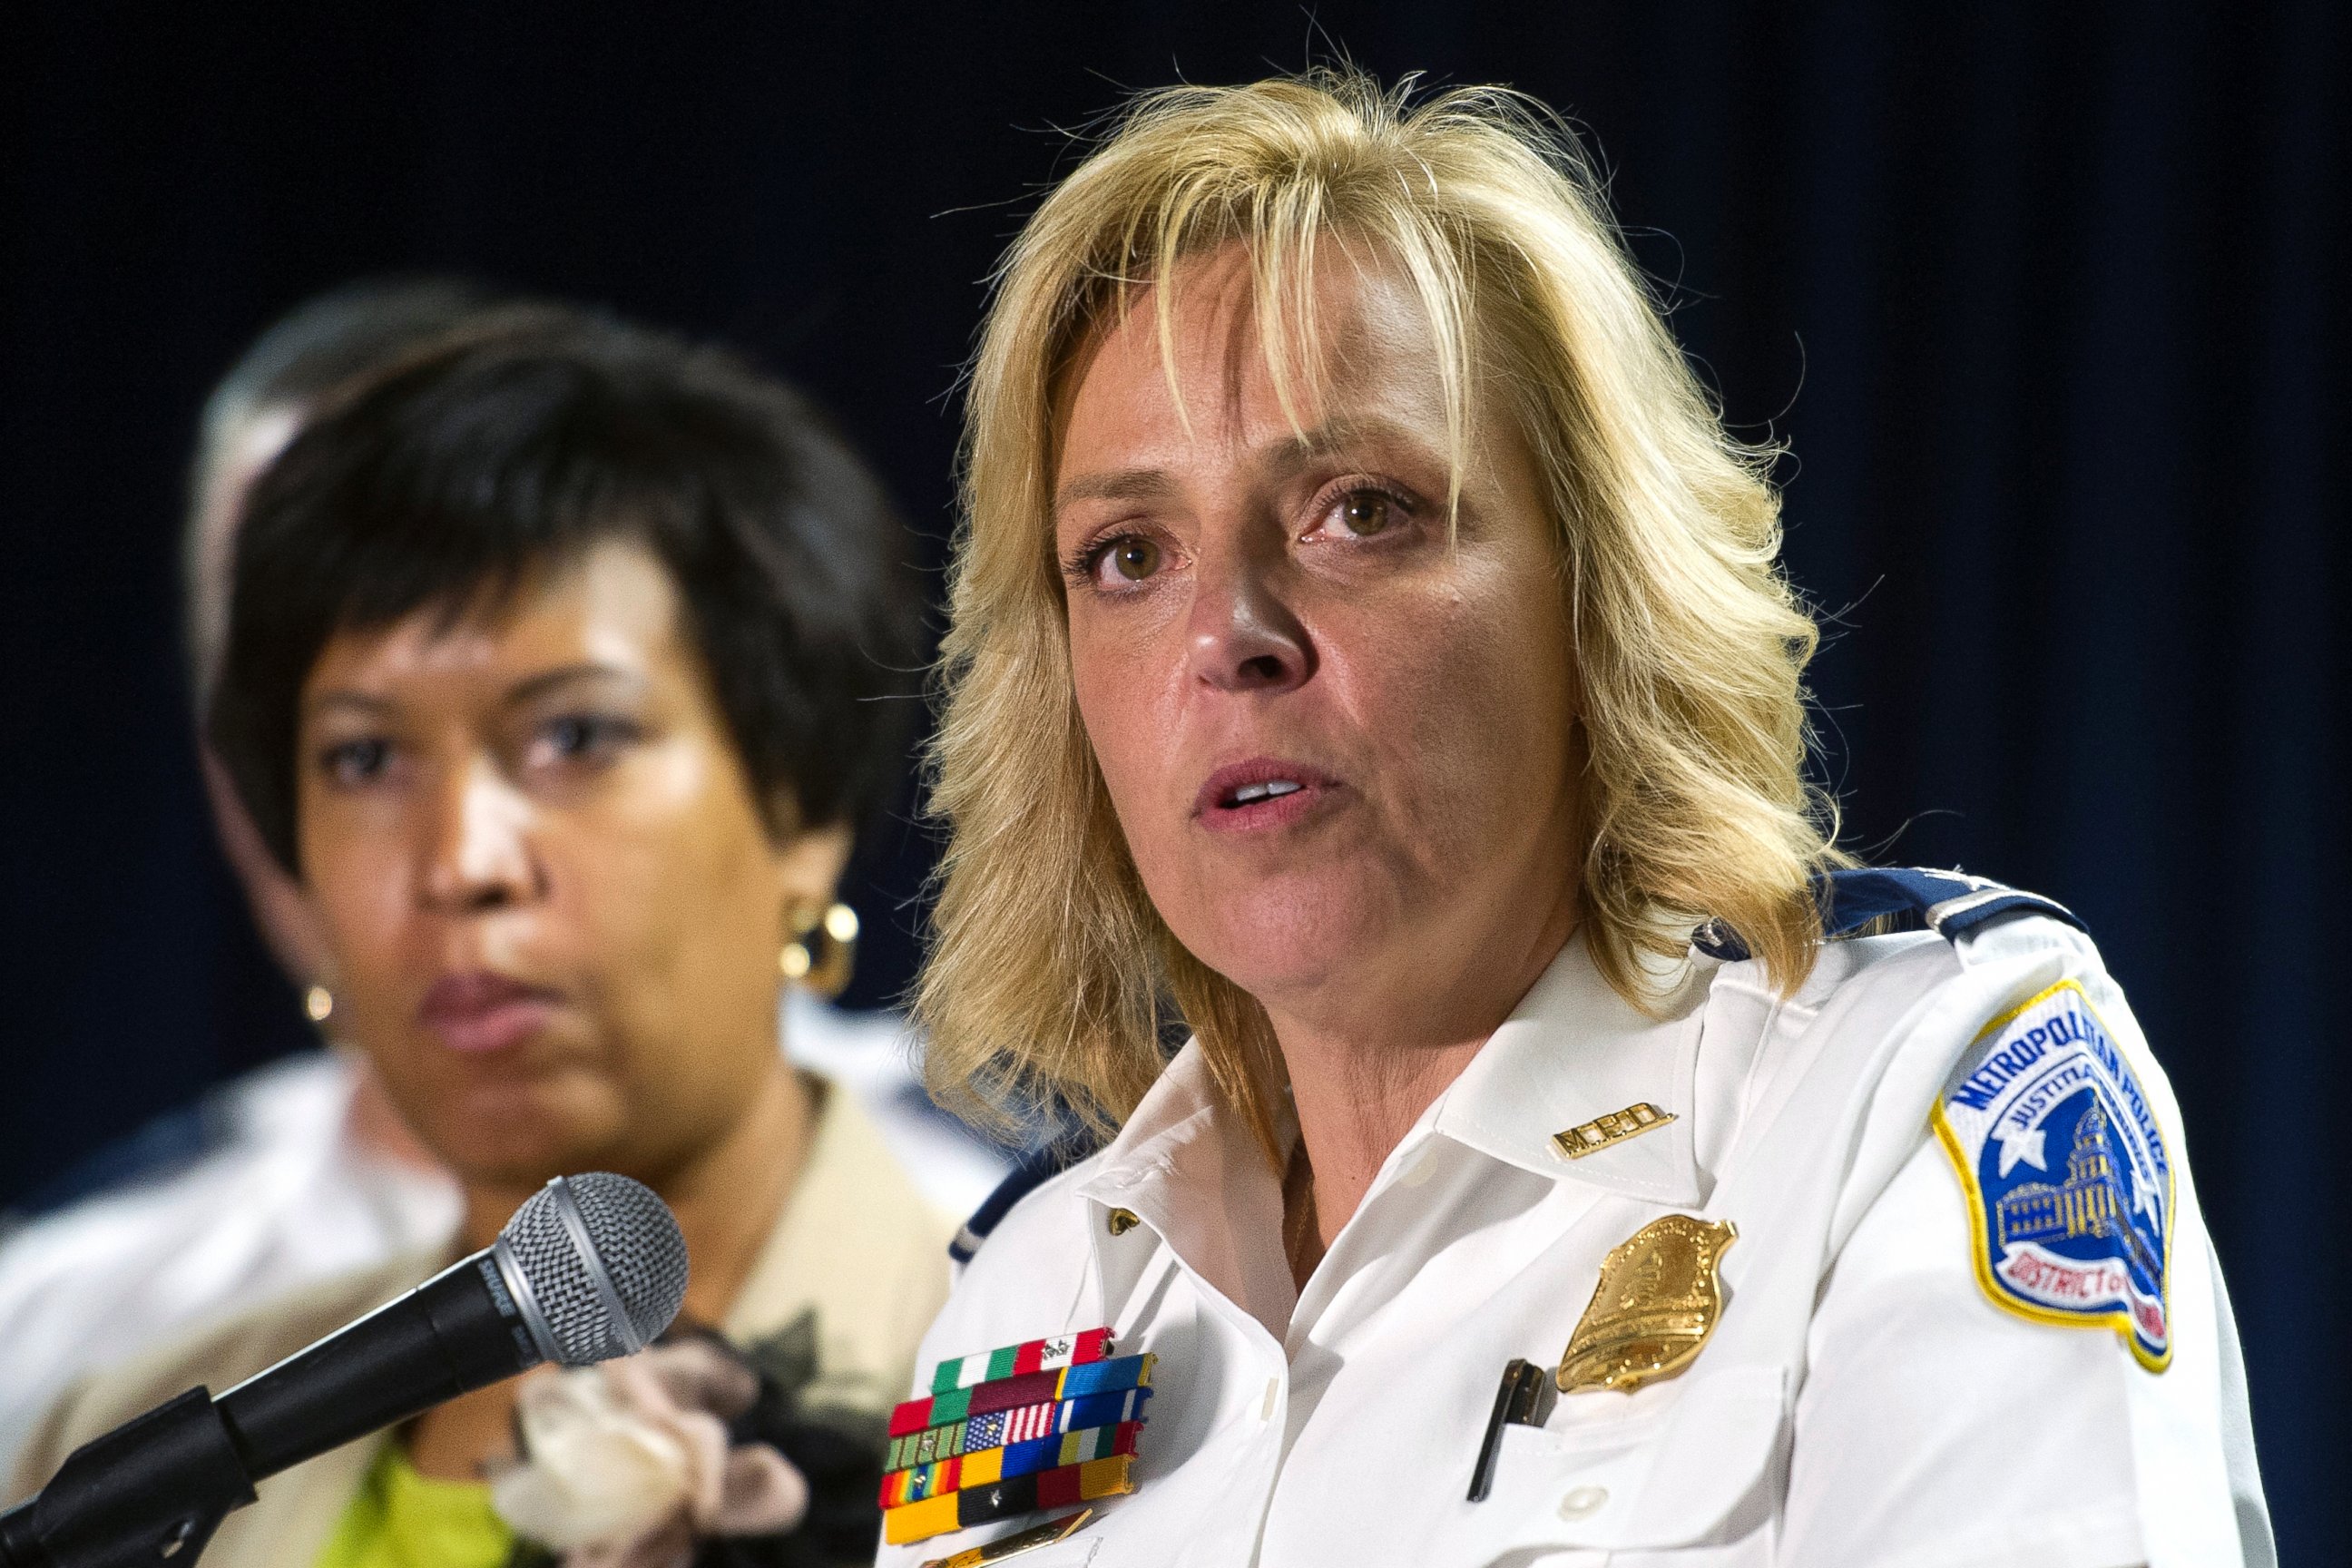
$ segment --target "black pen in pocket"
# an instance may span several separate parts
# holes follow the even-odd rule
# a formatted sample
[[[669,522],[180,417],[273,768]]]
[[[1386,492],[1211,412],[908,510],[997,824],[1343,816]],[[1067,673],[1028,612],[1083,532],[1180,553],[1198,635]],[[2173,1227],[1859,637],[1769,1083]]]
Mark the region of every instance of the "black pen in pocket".
[[[1490,1492],[1505,1426],[1513,1424],[1539,1426],[1549,1418],[1557,1395],[1549,1369],[1523,1359],[1513,1359],[1505,1369],[1490,1418],[1485,1429],[1468,1493],[1469,1502],[1483,1501]]]

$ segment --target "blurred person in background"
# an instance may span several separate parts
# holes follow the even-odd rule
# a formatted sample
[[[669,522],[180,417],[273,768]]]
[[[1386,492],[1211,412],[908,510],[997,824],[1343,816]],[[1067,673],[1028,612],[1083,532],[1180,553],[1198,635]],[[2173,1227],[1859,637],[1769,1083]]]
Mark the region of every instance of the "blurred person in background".
[[[39,1412],[73,1376],[146,1347],[235,1301],[258,1300],[393,1256],[441,1246],[456,1232],[457,1186],[402,1126],[360,1054],[331,1049],[290,1057],[251,1073],[89,1158],[31,1197],[0,1253],[0,1446],[1,1468]],[[184,623],[190,679],[200,716],[218,675],[227,611],[229,559],[247,489],[314,410],[400,360],[457,335],[529,315],[465,280],[436,278],[360,282],[306,302],[263,332],[220,381],[203,409],[182,543]],[[212,748],[199,742],[200,762],[221,843],[271,954],[299,984],[321,972],[321,941],[299,886],[268,855]]]
[[[330,1048],[290,1057],[247,1074],[69,1169],[0,1225],[0,1474],[37,1415],[75,1375],[128,1358],[211,1315],[398,1256],[441,1247],[457,1233],[458,1187],[400,1121],[362,1052],[333,1045],[341,1022],[327,1012],[322,941],[301,888],[265,847],[214,748],[199,737],[199,757],[219,838],[270,952],[296,984]],[[389,368],[460,342],[562,326],[570,315],[453,277],[397,277],[353,282],[299,305],[259,336],[211,392],[202,415],[182,545],[187,662],[198,715],[209,703],[223,655],[235,535],[250,486],[316,410],[350,398]],[[932,1107],[917,1084],[902,1022],[893,1015],[845,1013],[805,984],[786,989],[783,1035],[793,1058],[856,1090],[929,1200],[950,1214],[967,1213],[1004,1172],[1001,1155]]]
[[[483,1391],[269,1480],[208,1549],[213,1563],[503,1563],[520,1552],[673,1552],[697,1535],[763,1562],[825,1562],[870,1552],[884,1415],[946,1286],[948,1224],[903,1171],[856,1097],[779,1052],[785,976],[823,987],[844,976],[853,928],[835,895],[854,837],[896,789],[919,632],[904,531],[875,481],[802,398],[725,355],[596,317],[569,319],[414,353],[315,416],[254,483],[240,531],[207,734],[263,847],[294,881],[309,924],[314,1009],[365,1058],[399,1119],[461,1189],[455,1235],[245,1310],[67,1393],[29,1439],[11,1492],[35,1489],[73,1446],[195,1383],[224,1389],[486,1243],[525,1195],[555,1173],[608,1168],[650,1184],[677,1213],[694,1269],[675,1345],[621,1373],[547,1373]],[[654,1463],[616,1492],[562,1466],[602,1435]],[[688,1438],[717,1415],[738,1442],[715,1453]]]

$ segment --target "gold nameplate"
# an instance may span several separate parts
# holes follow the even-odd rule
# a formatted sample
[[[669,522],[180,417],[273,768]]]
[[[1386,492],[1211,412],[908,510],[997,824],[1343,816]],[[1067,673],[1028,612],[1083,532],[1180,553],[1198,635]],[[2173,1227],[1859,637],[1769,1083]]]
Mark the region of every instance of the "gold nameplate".
[[[1562,1155],[1573,1161],[1676,1120],[1675,1114],[1664,1111],[1649,1102],[1640,1102],[1553,1135],[1552,1142]]]
[[[1738,1234],[1730,1221],[1706,1222],[1686,1215],[1669,1215],[1645,1226],[1607,1254],[1593,1294],[1564,1352],[1555,1379],[1561,1393],[1612,1388],[1630,1393],[1645,1383],[1675,1377],[1696,1357],[1709,1337],[1723,1310],[1718,1262]]]

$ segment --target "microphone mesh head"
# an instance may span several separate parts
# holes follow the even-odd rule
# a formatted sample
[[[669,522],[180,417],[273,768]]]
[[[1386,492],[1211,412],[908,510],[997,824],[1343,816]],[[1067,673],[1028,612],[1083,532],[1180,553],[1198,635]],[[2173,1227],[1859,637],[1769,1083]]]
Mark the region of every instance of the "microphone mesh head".
[[[562,1364],[584,1365],[628,1353],[631,1341],[646,1344],[666,1330],[682,1304],[688,1275],[684,1240],[669,1209],[650,1189],[629,1178],[610,1173],[591,1173],[564,1179],[595,1256],[583,1258],[564,1214],[553,1182],[524,1202],[500,1236],[543,1316]],[[614,1322],[600,1272],[627,1321],[627,1331]]]

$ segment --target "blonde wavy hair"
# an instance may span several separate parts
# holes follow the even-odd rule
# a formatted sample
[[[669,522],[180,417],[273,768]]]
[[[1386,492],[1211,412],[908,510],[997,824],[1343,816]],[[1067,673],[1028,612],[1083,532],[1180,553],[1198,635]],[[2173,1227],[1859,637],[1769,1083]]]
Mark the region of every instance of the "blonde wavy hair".
[[[1151,286],[1167,374],[1175,374],[1171,277],[1188,258],[1239,242],[1251,257],[1259,333],[1278,390],[1317,372],[1311,282],[1318,240],[1377,249],[1402,269],[1432,323],[1458,476],[1480,374],[1499,375],[1548,489],[1573,619],[1591,764],[1582,780],[1581,926],[1600,973],[1636,1005],[1650,1005],[1703,918],[1730,928],[1787,990],[1809,973],[1822,934],[1808,876],[1835,862],[1833,808],[1804,778],[1809,740],[1802,679],[1817,630],[1778,568],[1779,500],[1766,478],[1774,452],[1734,442],[1659,318],[1574,140],[1531,100],[1498,89],[1454,89],[1422,100],[1352,72],[1321,72],[1234,88],[1179,88],[1141,96],[1026,224],[1002,266],[971,375],[949,626],[939,673],[943,715],[930,754],[930,810],[948,826],[929,958],[916,991],[933,1096],[972,1121],[999,1128],[1041,1103],[1066,1105],[1100,1131],[1123,1121],[1164,1066],[1164,1040],[1180,1021],[1198,1037],[1221,1091],[1274,1152],[1283,1073],[1268,1020],[1254,1000],[1184,951],[1154,910],[1133,866],[1077,713],[1053,528],[1057,392],[1087,342]]]

